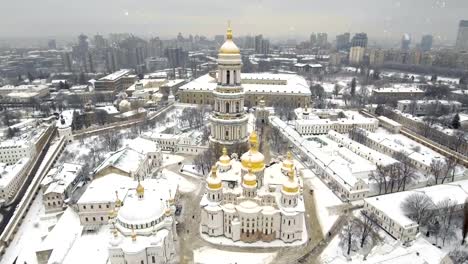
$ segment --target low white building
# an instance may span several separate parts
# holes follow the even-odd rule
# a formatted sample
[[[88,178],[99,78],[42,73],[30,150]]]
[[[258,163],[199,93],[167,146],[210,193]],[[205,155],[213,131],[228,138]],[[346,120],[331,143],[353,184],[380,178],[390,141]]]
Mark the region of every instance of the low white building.
[[[360,133],[366,138],[365,141],[367,146],[373,149],[390,156],[394,156],[399,153],[406,153],[412,165],[419,170],[423,170],[429,174],[431,171],[431,164],[434,158],[444,161],[444,157],[441,155],[407,138],[400,134],[393,134],[373,133],[368,131],[360,130]]]
[[[110,154],[94,171],[94,177],[100,177],[114,173],[130,177],[136,179],[142,179],[148,176],[152,170],[156,168],[162,164],[162,154],[159,145],[153,141],[142,138],[135,138],[124,147]]]
[[[449,113],[459,112],[463,104],[457,101],[437,100],[401,100],[397,102],[397,110],[398,110],[404,113],[409,113],[413,115],[426,115],[429,108],[431,108],[435,110],[439,110],[443,108]]]
[[[112,216],[114,209],[124,203],[127,195],[132,193],[132,190],[135,190],[138,182],[131,178],[117,174],[110,174],[103,177],[93,180],[86,190],[77,202],[77,209],[81,224],[84,230],[97,230],[100,226],[108,224]],[[178,185],[170,184],[166,179],[148,179],[144,181],[146,186],[158,190],[165,195],[166,198],[176,199],[178,192]]]
[[[355,111],[337,111],[333,109],[325,112],[327,113],[310,111],[306,108],[304,109],[296,109],[296,114],[298,118],[295,122],[295,128],[300,135],[312,135],[327,134],[331,130],[337,131],[339,133],[347,133],[352,129],[356,127],[365,129],[371,131],[375,131],[378,127],[378,119],[365,117]]]
[[[52,168],[41,182],[41,188],[43,192],[43,202],[46,212],[62,211],[65,206],[66,201],[70,198],[71,194],[76,182],[81,175],[82,165],[67,163],[65,163],[57,167]]]
[[[19,160],[23,158],[30,158],[34,156],[36,152],[36,149],[34,143],[31,139],[13,138],[14,139],[5,140],[0,143],[0,163],[5,163],[8,165],[14,164]]]
[[[405,199],[412,194],[425,194],[436,204],[445,199],[449,199],[456,204],[455,209],[459,211],[463,210],[465,202],[468,197],[468,180],[428,187],[407,191],[378,196],[364,199],[364,205],[363,209],[366,214],[373,213],[377,220],[377,224],[393,237],[403,242],[409,242],[414,240],[419,232],[419,225],[405,214],[401,206]]]
[[[20,159],[15,163],[11,165],[4,163],[0,163],[0,206],[10,203],[17,193],[19,189],[22,185],[27,176],[27,174],[31,159],[29,158],[25,157]]]
[[[402,127],[403,126],[399,123],[391,119],[384,116],[379,116],[378,118],[380,126],[381,126],[385,128],[393,133],[399,133]]]
[[[177,134],[157,133],[153,132],[149,132],[142,134],[143,138],[156,142],[160,146],[162,150],[177,153],[192,155],[197,155],[208,149],[208,145],[201,145],[201,134],[196,131],[192,131],[192,132]]]
[[[270,124],[293,146],[292,151],[300,156],[304,163],[326,184],[331,188],[340,199],[347,201],[361,200],[369,195],[369,186],[368,181],[369,175],[377,168],[372,163],[356,154],[354,154],[351,150],[334,146],[326,147],[333,142],[327,142],[325,137],[321,138],[317,137],[308,139],[303,137],[292,127],[287,124],[277,117],[273,116],[270,119]]]

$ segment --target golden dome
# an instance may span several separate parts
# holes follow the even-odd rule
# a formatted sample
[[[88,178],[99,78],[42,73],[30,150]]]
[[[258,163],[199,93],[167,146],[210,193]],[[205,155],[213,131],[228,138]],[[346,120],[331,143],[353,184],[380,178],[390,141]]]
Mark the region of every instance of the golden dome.
[[[295,175],[294,168],[293,168],[289,171],[288,175],[289,179],[284,183],[282,188],[283,192],[292,193],[297,193],[299,190],[299,186],[296,179],[295,180]]]
[[[264,161],[264,155],[258,151],[258,138],[257,134],[254,130],[250,135],[249,138],[250,148],[248,152],[244,153],[241,157],[241,162],[244,168],[246,168],[246,169],[250,167],[253,171],[254,172],[258,172],[263,170],[265,166]]]
[[[283,170],[285,170],[289,171],[293,168],[294,164],[293,161],[292,154],[289,150],[287,153],[287,156],[285,160],[283,160],[282,164]]]
[[[222,188],[222,184],[221,180],[217,177],[217,168],[216,166],[212,166],[211,174],[210,177],[207,178],[207,182],[208,188],[216,190]]]
[[[254,187],[257,185],[257,181],[256,176],[252,171],[251,164],[249,163],[248,173],[244,175],[243,180],[243,184],[247,186]]]
[[[138,185],[136,189],[137,194],[140,198],[140,196],[143,197],[144,195],[144,188],[141,183],[139,179],[138,180]]]
[[[226,40],[219,50],[219,53],[224,54],[240,54],[240,50],[232,40],[232,35],[233,37],[231,26],[230,28],[230,23],[229,23],[226,36]]]
[[[230,164],[231,159],[230,158],[228,155],[228,153],[226,147],[225,148],[224,146],[222,151],[223,155],[219,158],[219,162],[224,165],[226,165]]]

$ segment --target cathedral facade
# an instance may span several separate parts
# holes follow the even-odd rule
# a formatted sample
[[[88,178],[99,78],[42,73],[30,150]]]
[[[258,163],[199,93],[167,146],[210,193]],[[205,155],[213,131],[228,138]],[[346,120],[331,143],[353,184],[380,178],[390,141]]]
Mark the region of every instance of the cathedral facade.
[[[234,242],[239,241],[250,243],[259,241],[268,242],[280,240],[286,243],[290,243],[303,240],[306,235],[304,220],[304,203],[302,195],[300,178],[296,176],[296,171],[291,153],[280,163],[277,163],[266,168],[263,154],[258,151],[258,139],[255,131],[249,136],[250,150],[242,155],[240,161],[230,158],[225,147],[223,150],[223,154],[206,179],[206,191],[200,203],[201,209],[201,232],[210,237],[218,237],[223,236],[230,239]]]

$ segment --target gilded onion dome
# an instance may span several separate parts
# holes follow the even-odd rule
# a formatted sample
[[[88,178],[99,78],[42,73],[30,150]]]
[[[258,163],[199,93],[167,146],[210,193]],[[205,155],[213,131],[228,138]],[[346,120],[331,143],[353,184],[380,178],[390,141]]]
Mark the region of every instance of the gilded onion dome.
[[[237,46],[233,41],[232,39],[233,37],[232,30],[229,23],[226,36],[226,40],[219,50],[219,53],[224,54],[240,54],[240,50]]]
[[[288,172],[292,169],[293,169],[294,165],[293,158],[292,159],[292,154],[289,150],[287,153],[286,159],[283,160],[282,165],[282,169]]]
[[[138,197],[143,197],[144,195],[144,188],[139,179],[138,180],[138,185],[136,189],[136,190]]]
[[[228,154],[226,147],[223,147],[222,152],[223,155],[219,158],[219,162],[223,165],[229,165],[231,160]]]
[[[209,177],[207,177],[207,184],[208,188],[214,190],[221,189],[222,187],[222,182],[220,178],[218,177],[217,176],[217,168],[216,166],[212,166],[212,168],[211,173]]]
[[[257,180],[256,176],[252,171],[251,164],[249,163],[248,171],[243,177],[243,185],[245,186],[252,187],[256,187],[257,185]]]
[[[293,168],[289,171],[288,176],[289,179],[283,183],[282,191],[284,192],[293,194],[298,192],[299,190],[299,185],[296,178],[295,177],[295,172],[294,168]]]
[[[254,130],[250,135],[249,138],[250,148],[248,152],[244,153],[241,157],[241,162],[244,168],[247,169],[250,167],[254,173],[258,172],[263,170],[265,166],[264,161],[264,155],[258,151],[258,138],[257,134]],[[251,164],[250,166],[248,165]]]

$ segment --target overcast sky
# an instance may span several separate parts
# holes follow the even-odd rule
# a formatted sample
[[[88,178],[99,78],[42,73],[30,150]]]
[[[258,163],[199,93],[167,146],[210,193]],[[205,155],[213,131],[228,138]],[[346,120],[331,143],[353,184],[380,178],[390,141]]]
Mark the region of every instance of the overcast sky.
[[[391,0],[235,0],[229,1],[211,0],[12,0],[2,0],[0,11],[0,37],[74,36],[83,33],[91,35],[98,33],[125,32],[150,36],[172,37],[181,32],[186,36],[190,34],[202,34],[208,36],[224,33],[228,19],[232,20],[234,35],[257,34],[261,33],[270,38],[306,37],[311,32],[328,32],[332,41],[337,33],[346,32],[367,32],[370,39],[399,39],[403,33],[409,33],[419,42],[420,34],[429,33],[444,40],[453,41],[456,35],[459,19],[468,19],[468,0],[403,0],[399,1]]]

